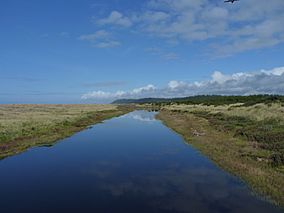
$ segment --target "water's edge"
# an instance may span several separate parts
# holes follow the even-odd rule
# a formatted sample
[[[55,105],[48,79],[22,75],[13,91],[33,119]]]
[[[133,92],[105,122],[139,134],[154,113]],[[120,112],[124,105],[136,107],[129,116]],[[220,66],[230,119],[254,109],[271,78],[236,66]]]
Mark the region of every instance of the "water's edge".
[[[216,155],[217,153],[211,152],[212,150],[207,143],[203,145],[200,142],[201,139],[206,140],[210,137],[215,137],[211,135],[206,135],[206,137],[198,136],[199,138],[192,135],[192,131],[189,130],[187,131],[179,126],[175,121],[177,112],[172,114],[166,111],[163,111],[158,113],[155,117],[159,120],[166,126],[171,129],[176,133],[180,135],[187,144],[191,145],[194,149],[198,150],[201,154],[209,159],[217,166],[222,170],[229,173],[237,178],[251,189],[251,193],[256,197],[260,199],[270,203],[283,209],[284,211],[284,204],[282,198],[277,194],[272,194],[276,192],[267,192],[266,189],[267,185],[263,185],[263,182],[258,182],[258,176],[254,176],[250,174],[243,174],[247,171],[243,171],[240,169],[236,169],[234,163],[238,163],[240,159],[235,159],[235,161],[231,163],[227,164],[224,163],[224,158],[220,158]],[[200,121],[198,117],[192,116],[190,121],[186,116],[179,116],[179,119],[182,119],[182,122],[185,123],[191,122],[193,124],[192,127],[198,129],[199,127],[194,125],[194,122]],[[219,147],[219,144],[214,144],[213,142],[212,147]],[[270,184],[276,184],[271,179],[267,179],[272,183]],[[223,152],[225,158],[231,156],[227,156],[225,152]],[[270,174],[268,173],[271,171],[266,171],[269,178]],[[276,185],[280,191],[279,185]],[[218,132],[219,135],[223,133]]]

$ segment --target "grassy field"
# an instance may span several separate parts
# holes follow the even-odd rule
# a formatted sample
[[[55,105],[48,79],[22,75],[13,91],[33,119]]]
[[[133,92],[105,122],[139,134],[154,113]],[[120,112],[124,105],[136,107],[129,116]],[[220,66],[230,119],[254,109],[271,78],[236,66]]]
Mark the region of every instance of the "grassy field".
[[[50,145],[58,140],[69,136],[83,129],[92,124],[100,122],[106,119],[126,113],[131,110],[127,107],[111,105],[93,105],[88,105],[0,105],[0,159],[23,151],[33,146],[44,145]]]
[[[250,185],[255,191],[264,195],[270,200],[280,205],[284,206],[284,106],[280,103],[275,103],[271,104],[257,104],[250,106],[243,106],[242,104],[224,105],[215,106],[177,104],[172,104],[164,106],[158,116],[165,124],[179,133],[191,144],[213,160],[218,165],[228,171],[240,177]]]

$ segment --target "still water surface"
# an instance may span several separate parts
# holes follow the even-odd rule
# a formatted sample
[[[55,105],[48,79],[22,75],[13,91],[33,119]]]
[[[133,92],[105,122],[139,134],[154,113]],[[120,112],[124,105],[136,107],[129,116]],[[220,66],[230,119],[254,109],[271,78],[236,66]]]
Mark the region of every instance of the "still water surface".
[[[0,213],[21,212],[66,212],[70,213],[75,212],[131,213],[190,212],[225,212],[242,212],[273,213],[282,211],[252,195],[248,188],[236,178],[218,168],[207,158],[185,143],[183,139],[154,118],[155,112],[137,111],[106,121],[61,141],[52,147],[40,147],[31,149],[26,152],[0,161]]]

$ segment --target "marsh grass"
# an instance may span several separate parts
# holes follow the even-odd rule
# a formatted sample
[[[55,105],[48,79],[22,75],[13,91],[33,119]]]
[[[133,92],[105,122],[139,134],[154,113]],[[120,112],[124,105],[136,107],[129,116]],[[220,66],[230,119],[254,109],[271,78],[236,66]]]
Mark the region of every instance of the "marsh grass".
[[[0,105],[0,159],[23,151],[30,147],[40,145],[48,145],[53,143],[57,140],[71,135],[76,132],[81,130],[92,124],[100,122],[108,118],[126,113],[130,110],[126,107],[118,107],[114,105],[100,105],[91,104],[87,105]]]
[[[278,103],[279,104],[258,104],[246,107],[241,104],[215,106],[195,105],[173,105],[165,107],[165,108],[173,111],[188,112],[192,113],[197,116],[207,119],[212,126],[219,131],[230,132],[235,137],[239,137],[252,143],[260,149],[269,150],[270,154],[265,160],[270,162],[274,166],[280,166],[284,165],[284,109],[282,105]]]
[[[163,108],[171,110],[176,110],[190,112],[202,111],[213,113],[211,114],[218,113],[222,113],[230,116],[234,116],[250,118],[254,120],[259,120],[257,121],[268,119],[278,119],[284,122],[284,108],[283,104],[279,103],[266,104],[262,103],[250,106],[245,106],[241,103],[236,103],[238,104],[224,105],[217,105],[219,106],[209,105],[210,106],[200,104],[196,105],[176,104],[165,106]]]

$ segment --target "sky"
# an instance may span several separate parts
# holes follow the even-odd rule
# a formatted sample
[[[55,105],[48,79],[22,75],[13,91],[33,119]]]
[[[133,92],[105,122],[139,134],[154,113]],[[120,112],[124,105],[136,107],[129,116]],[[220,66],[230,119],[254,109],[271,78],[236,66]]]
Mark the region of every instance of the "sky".
[[[233,4],[225,3],[221,0],[70,0],[2,0],[0,6],[0,104],[15,103],[107,103],[120,98],[167,97],[179,97],[203,94],[238,95],[263,94],[284,94],[284,0],[241,0]]]

